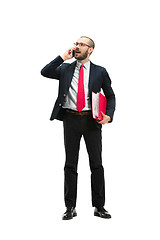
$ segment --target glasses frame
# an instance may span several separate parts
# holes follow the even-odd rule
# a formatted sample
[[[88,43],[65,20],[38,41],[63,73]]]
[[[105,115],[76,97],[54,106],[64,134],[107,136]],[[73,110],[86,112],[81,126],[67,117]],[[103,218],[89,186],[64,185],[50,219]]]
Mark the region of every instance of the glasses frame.
[[[78,46],[79,44],[80,47],[87,46],[91,48],[91,46],[85,43],[81,42],[77,42],[72,44],[76,45],[74,46]]]

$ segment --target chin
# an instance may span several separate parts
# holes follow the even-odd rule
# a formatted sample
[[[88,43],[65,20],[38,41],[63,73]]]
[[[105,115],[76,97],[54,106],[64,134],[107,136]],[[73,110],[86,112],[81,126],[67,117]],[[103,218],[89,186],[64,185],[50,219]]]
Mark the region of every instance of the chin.
[[[75,55],[75,59],[80,60],[84,60],[86,58],[82,57],[79,57],[81,56],[77,57]]]

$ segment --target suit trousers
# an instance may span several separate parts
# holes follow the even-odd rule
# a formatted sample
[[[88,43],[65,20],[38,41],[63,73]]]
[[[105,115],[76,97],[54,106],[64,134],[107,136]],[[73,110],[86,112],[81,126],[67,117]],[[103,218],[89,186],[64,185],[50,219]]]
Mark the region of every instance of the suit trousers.
[[[93,119],[92,114],[80,116],[70,112],[66,111],[64,117],[63,121],[64,133],[64,141],[66,157],[66,160],[64,168],[64,193],[65,203],[66,207],[76,207],[77,189],[77,180],[78,176],[77,169],[81,137],[83,136],[86,146],[89,157],[89,162],[91,173],[91,182],[92,202],[92,206],[99,207],[104,206],[105,202],[105,186],[104,173],[104,169],[102,165],[102,135],[101,131],[102,125],[97,123],[95,119]]]

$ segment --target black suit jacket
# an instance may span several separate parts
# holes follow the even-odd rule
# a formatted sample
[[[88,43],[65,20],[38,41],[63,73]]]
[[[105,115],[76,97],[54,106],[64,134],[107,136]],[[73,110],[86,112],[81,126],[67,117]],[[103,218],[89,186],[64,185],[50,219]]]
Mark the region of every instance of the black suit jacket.
[[[50,120],[58,119],[59,120],[63,120],[64,109],[62,108],[65,98],[68,93],[71,83],[75,68],[76,64],[76,61],[70,64],[68,63],[64,63],[63,59],[59,56],[53,60],[53,61],[48,64],[41,70],[41,74],[45,77],[59,80],[59,90],[58,97],[56,101],[51,115]],[[110,116],[111,117],[111,121],[113,120],[113,116],[115,109],[115,96],[113,91],[111,87],[111,81],[106,69],[100,66],[96,65],[91,62],[90,66],[89,85],[90,100],[91,102],[92,91],[96,93],[101,91],[102,88],[107,100],[107,105],[106,114]]]

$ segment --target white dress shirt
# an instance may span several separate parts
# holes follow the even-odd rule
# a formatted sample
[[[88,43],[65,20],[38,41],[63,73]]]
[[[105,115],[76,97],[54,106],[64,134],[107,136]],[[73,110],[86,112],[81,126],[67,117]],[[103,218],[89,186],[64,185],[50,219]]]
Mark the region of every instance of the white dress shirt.
[[[77,62],[73,76],[71,83],[71,85],[69,89],[69,91],[65,99],[65,101],[62,107],[65,108],[71,109],[75,111],[79,111],[77,109],[77,99],[78,85],[79,73],[81,65],[81,63]],[[82,111],[91,110],[91,105],[89,97],[89,81],[90,65],[90,61],[89,61],[84,64],[84,81],[85,99],[85,106],[82,110]]]

